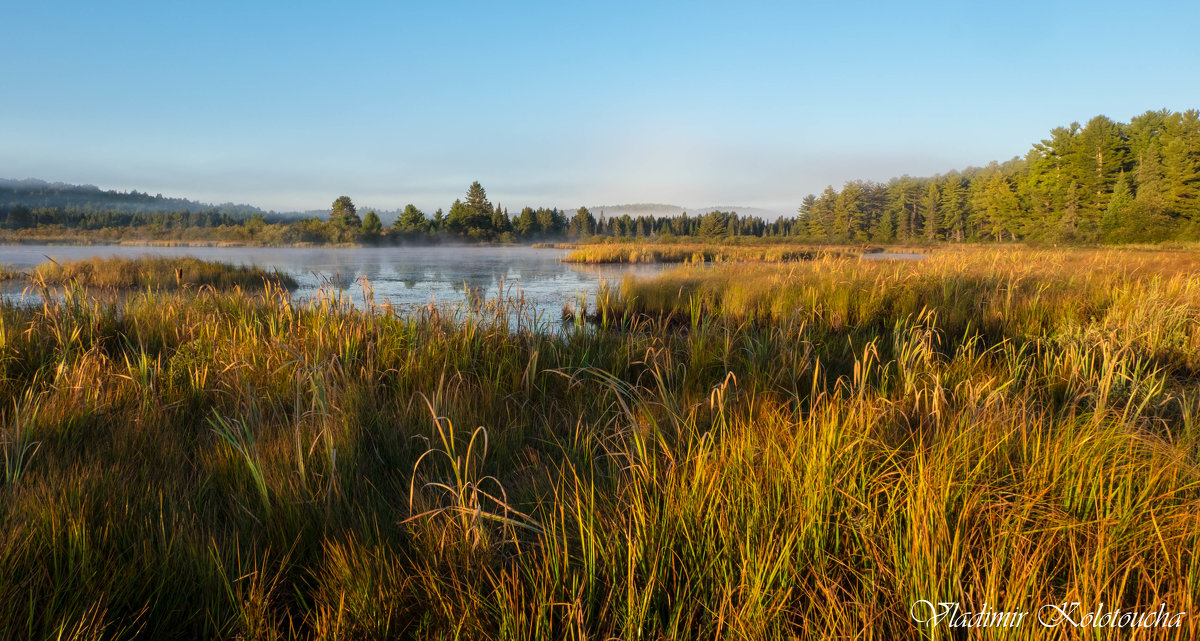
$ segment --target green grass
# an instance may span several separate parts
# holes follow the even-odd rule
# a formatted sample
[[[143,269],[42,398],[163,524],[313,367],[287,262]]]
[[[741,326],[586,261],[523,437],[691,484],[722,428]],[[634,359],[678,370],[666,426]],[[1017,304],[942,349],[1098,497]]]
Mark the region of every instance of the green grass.
[[[1194,612],[1200,604],[1200,406],[1195,355],[1200,335],[1200,276],[1189,253],[972,251],[905,264],[830,259],[782,266],[737,265],[676,271],[654,281],[628,282],[597,300],[599,325],[571,324],[553,335],[517,328],[502,305],[485,317],[448,311],[401,317],[331,298],[298,304],[278,290],[145,292],[106,304],[77,293],[38,307],[0,307],[0,441],[6,471],[0,491],[0,638],[626,639],[955,638],[948,629],[917,628],[907,617],[913,600],[952,600],[1025,610],[1060,601]],[[1191,638],[1199,631],[1188,615],[1181,630],[1150,630],[1145,638]],[[1028,626],[987,638],[1042,638]]]

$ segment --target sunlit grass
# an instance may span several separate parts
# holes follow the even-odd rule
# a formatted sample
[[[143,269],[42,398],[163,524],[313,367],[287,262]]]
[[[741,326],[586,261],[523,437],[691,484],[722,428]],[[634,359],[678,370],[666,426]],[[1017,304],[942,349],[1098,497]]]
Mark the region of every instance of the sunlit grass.
[[[330,297],[295,303],[282,290],[145,292],[103,303],[75,290],[34,307],[0,306],[0,440],[6,472],[0,487],[0,638],[361,638],[632,639],[943,638],[907,618],[912,600],[953,600],[1023,610],[1062,601],[1193,613],[1200,604],[1200,394],[1197,390],[1200,278],[1191,253],[975,250],[904,263],[822,259],[793,264],[691,268],[601,292],[592,324],[567,323],[557,332],[535,332],[502,302],[466,314],[443,308],[405,317]],[[1199,631],[1188,615],[1181,630],[1149,629],[1145,638],[1191,638]],[[992,630],[994,638],[1035,638],[1038,629]]]
[[[695,263],[718,262],[770,262],[779,263],[811,260],[824,257],[854,257],[864,252],[863,248],[802,246],[775,244],[745,245],[721,243],[639,243],[587,244],[574,248],[563,260],[573,263]]]
[[[268,286],[282,287],[290,289],[296,287],[296,282],[289,275],[247,267],[239,267],[187,257],[95,258],[60,263],[53,261],[38,266],[29,277],[33,282],[49,285],[77,285],[97,288],[165,290],[187,286],[198,287],[206,286],[221,289],[239,287],[247,289]]]

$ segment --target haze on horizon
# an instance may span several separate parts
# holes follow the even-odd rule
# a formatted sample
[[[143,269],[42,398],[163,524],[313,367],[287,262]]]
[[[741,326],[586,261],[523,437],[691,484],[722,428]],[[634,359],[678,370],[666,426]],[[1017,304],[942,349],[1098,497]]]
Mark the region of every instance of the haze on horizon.
[[[210,3],[203,6],[56,2],[15,4],[5,10],[11,28],[0,46],[5,97],[0,106],[0,177],[83,183],[217,202],[236,201],[280,211],[322,209],[343,193],[370,207],[398,208],[410,202],[427,211],[446,207],[477,179],[493,200],[511,208],[661,202],[689,206],[732,204],[793,212],[805,195],[858,178],[883,181],[902,174],[929,175],[1022,155],[1053,128],[1101,114],[1123,122],[1147,110],[1200,108],[1200,50],[1192,45],[1200,7],[1183,1],[1144,4],[1016,2],[990,5],[760,2],[734,8],[723,3],[599,4],[442,2],[416,5],[368,2],[330,8],[319,3]]]

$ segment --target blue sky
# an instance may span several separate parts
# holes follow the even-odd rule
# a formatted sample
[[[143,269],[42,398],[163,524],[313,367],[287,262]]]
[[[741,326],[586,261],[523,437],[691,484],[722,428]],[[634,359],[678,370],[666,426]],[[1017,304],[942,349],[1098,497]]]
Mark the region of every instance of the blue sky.
[[[804,195],[857,177],[882,181],[899,174],[927,175],[1022,155],[1052,128],[1103,114],[1123,122],[1149,109],[1200,109],[1200,3],[1030,2],[881,3],[861,2],[427,2],[20,3],[9,0],[0,11],[6,25],[0,53],[0,177],[45,179],[216,201],[245,202],[276,210],[325,208],[342,193],[364,206],[395,208],[411,202],[428,211],[449,205],[474,179],[486,186],[492,201],[516,207],[664,202],[687,206],[746,205],[793,212]]]

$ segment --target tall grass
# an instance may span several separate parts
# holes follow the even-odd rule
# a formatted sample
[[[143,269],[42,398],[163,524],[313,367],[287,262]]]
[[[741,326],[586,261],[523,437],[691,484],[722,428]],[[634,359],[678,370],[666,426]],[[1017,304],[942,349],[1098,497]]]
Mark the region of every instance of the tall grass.
[[[597,264],[602,263],[696,263],[719,262],[790,262],[811,260],[823,257],[854,257],[864,252],[863,248],[802,246],[773,244],[759,245],[741,245],[706,243],[642,243],[586,244],[573,249],[565,258],[565,262]]]
[[[596,300],[604,325],[565,324],[560,332],[537,332],[501,303],[483,314],[434,309],[407,317],[329,297],[298,304],[281,291],[140,293],[108,305],[70,297],[0,310],[4,452],[20,456],[20,472],[0,485],[0,636],[7,638],[371,638],[604,639],[961,638],[947,628],[919,628],[907,615],[916,599],[1025,610],[1063,601],[1193,613],[1200,604],[1200,396],[1195,387],[1200,279],[1188,254],[970,252],[911,265],[824,260],[780,267],[735,265],[628,283]],[[990,630],[995,638],[1077,638],[1078,630]],[[1200,631],[1188,615],[1181,629],[1132,631],[1129,638],[1192,638]]]
[[[187,257],[95,258],[61,263],[52,261],[39,265],[29,277],[35,282],[50,285],[80,285],[85,287],[123,289],[150,289],[157,290],[207,286],[219,289],[244,288],[261,288],[270,286],[294,289],[298,283],[288,275],[244,266],[235,266]]]

